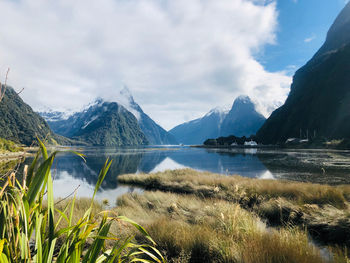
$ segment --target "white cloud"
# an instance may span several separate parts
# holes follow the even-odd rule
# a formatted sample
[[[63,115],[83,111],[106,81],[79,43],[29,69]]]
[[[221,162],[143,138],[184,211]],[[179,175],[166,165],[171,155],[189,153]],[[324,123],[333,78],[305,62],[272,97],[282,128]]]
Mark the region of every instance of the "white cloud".
[[[276,2],[263,0],[203,0],[178,0],[174,1],[144,0],[106,0],[102,1],[82,0],[60,0],[56,1],[36,0],[2,0],[0,4],[1,15],[0,32],[0,57],[1,73],[8,66],[12,67],[9,83],[18,89],[25,87],[22,97],[36,109],[45,105],[55,109],[79,109],[97,96],[108,97],[115,97],[123,83],[127,85],[144,111],[167,129],[186,120],[200,116],[213,107],[230,103],[240,94],[247,94],[257,101],[261,110],[267,115],[272,109],[284,101],[289,91],[290,78],[286,72],[269,73],[253,58],[265,45],[274,43],[277,24]]]
[[[316,37],[317,36],[313,35],[309,37],[304,39],[304,42],[307,43],[308,43],[314,40]]]

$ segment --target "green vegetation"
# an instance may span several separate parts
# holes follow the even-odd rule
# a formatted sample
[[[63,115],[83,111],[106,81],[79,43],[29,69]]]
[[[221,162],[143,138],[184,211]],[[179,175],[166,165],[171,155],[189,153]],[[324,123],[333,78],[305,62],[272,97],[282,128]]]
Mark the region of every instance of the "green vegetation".
[[[53,134],[45,120],[32,110],[32,108],[24,102],[12,87],[8,87],[0,104],[0,137],[18,143],[24,144],[28,146],[35,142],[37,136],[41,138],[46,138],[46,141],[50,144],[58,143],[62,144],[66,143],[66,139],[61,136],[57,136]]]
[[[54,121],[49,121],[50,127],[57,133],[70,138],[81,143],[85,143],[90,145],[107,146],[138,145],[148,144],[147,138],[141,129],[135,116],[120,105],[114,102],[110,103],[100,101],[101,105],[97,106],[92,106],[85,111],[76,113],[66,120]]]
[[[226,201],[232,204],[238,204],[243,208],[266,220],[269,225],[280,226],[295,226],[306,227],[309,233],[321,242],[334,245],[346,246],[350,247],[350,186],[334,186],[271,180],[266,180],[245,178],[238,176],[226,176],[214,174],[207,172],[200,172],[188,169],[182,170],[168,171],[152,174],[131,174],[118,177],[118,181],[122,183],[141,186],[148,189],[192,195],[202,198]]]
[[[0,139],[0,153],[3,152],[14,152],[23,151],[23,148],[21,147],[17,144],[9,140],[8,140],[1,138]]]
[[[164,262],[161,254],[151,245],[156,245],[144,228],[128,218],[114,215],[113,211],[102,211],[98,214],[93,214],[96,210],[94,198],[112,162],[107,160],[99,175],[92,198],[88,203],[87,208],[79,218],[74,217],[76,199],[71,199],[60,211],[55,204],[53,194],[53,185],[50,168],[58,152],[54,152],[49,156],[44,145],[39,141],[40,149],[30,167],[25,169],[22,183],[18,181],[15,172],[11,174],[1,188],[0,193],[0,262],[132,262]],[[139,245],[133,242],[132,236],[123,240],[112,234],[110,230],[113,225],[119,225],[124,223],[132,224],[148,244]],[[39,156],[43,156],[40,163]]]

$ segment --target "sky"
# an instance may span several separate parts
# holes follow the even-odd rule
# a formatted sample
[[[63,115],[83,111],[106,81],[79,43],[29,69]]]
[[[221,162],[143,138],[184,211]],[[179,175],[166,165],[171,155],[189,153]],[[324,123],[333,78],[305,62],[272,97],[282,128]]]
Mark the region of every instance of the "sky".
[[[341,0],[133,0],[0,0],[0,77],[3,81],[7,67],[11,68],[8,83],[18,91],[24,88],[21,97],[35,110],[49,109],[63,111],[76,111],[99,97],[118,100],[119,92],[125,85],[132,93],[135,100],[151,118],[167,129],[186,121],[202,116],[211,109],[218,106],[231,106],[235,97],[248,94],[257,105],[257,109],[267,117],[270,113],[284,102],[289,92],[293,74],[300,67],[306,63],[323,43],[328,29],[347,1]]]

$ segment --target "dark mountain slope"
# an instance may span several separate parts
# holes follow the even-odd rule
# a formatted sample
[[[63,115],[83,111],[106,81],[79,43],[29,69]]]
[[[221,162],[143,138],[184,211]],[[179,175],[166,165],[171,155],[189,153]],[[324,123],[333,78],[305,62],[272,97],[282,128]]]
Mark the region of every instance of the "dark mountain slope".
[[[59,143],[64,143],[65,139],[59,136],[54,135],[45,120],[38,114],[34,112],[30,106],[26,104],[12,88],[8,87],[4,97],[0,104],[0,137],[3,138],[27,145],[31,145],[35,141],[37,136],[42,139],[47,138],[48,143],[52,144]]]
[[[46,121],[38,114],[34,112],[30,106],[24,102],[21,98],[12,88],[8,87],[4,97],[0,104],[0,137],[19,143],[30,145],[36,140],[36,136],[42,139],[47,138],[48,143],[53,144],[58,143],[62,143],[65,141],[62,137],[54,135]]]
[[[314,58],[318,57],[328,52],[332,52],[337,50],[338,49],[343,47],[349,43],[350,43],[350,3],[348,3],[338,16],[332,25],[327,34],[326,41],[315,55]]]
[[[50,126],[58,133],[76,140],[85,142],[92,145],[105,146],[114,146],[137,145],[147,144],[148,142],[145,136],[141,130],[134,115],[128,111],[122,106],[117,103],[113,103],[105,102],[101,100],[97,100],[94,105],[92,105],[85,110],[74,114],[65,120],[53,121],[50,122]]]
[[[256,111],[254,103],[246,96],[239,96],[234,102],[230,111],[221,110],[217,108],[212,110],[203,117],[177,126],[168,132],[174,135],[179,142],[186,144],[203,144],[203,142],[210,138],[216,138],[222,136],[227,136],[232,135],[239,136],[249,136],[256,133],[257,130],[261,127],[265,120],[265,117]]]
[[[264,116],[256,111],[255,106],[248,96],[240,96],[236,98],[231,109],[225,118],[221,126],[220,136],[225,136],[234,135],[238,137],[254,135],[263,124],[266,120]]]
[[[350,4],[348,4],[340,14],[330,30],[328,34],[326,42],[313,58],[303,67],[297,71],[293,79],[293,83],[291,87],[291,91],[284,105],[272,113],[270,117],[256,134],[261,142],[268,144],[280,143],[291,137],[299,137],[300,133],[305,139],[307,132],[311,137],[332,139],[341,138],[350,138],[350,39],[349,35],[350,25],[349,21],[350,11]],[[339,37],[343,34],[347,35],[347,37]]]

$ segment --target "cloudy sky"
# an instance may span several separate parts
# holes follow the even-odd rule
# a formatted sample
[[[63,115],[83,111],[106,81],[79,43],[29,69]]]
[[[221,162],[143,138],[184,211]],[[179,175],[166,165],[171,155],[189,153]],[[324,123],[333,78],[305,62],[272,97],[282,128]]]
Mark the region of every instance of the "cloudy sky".
[[[2,79],[7,67],[11,68],[9,83],[17,90],[24,88],[21,97],[37,111],[46,107],[56,110],[78,110],[99,96],[110,99],[117,96],[124,84],[129,88],[140,105],[154,120],[167,129],[181,123],[201,116],[214,107],[232,104],[235,97],[242,94],[249,95],[257,104],[260,111],[267,116],[272,110],[283,103],[289,91],[292,75],[298,67],[304,64],[321,45],[332,22],[345,4],[343,0],[137,0],[0,0],[0,71]]]

